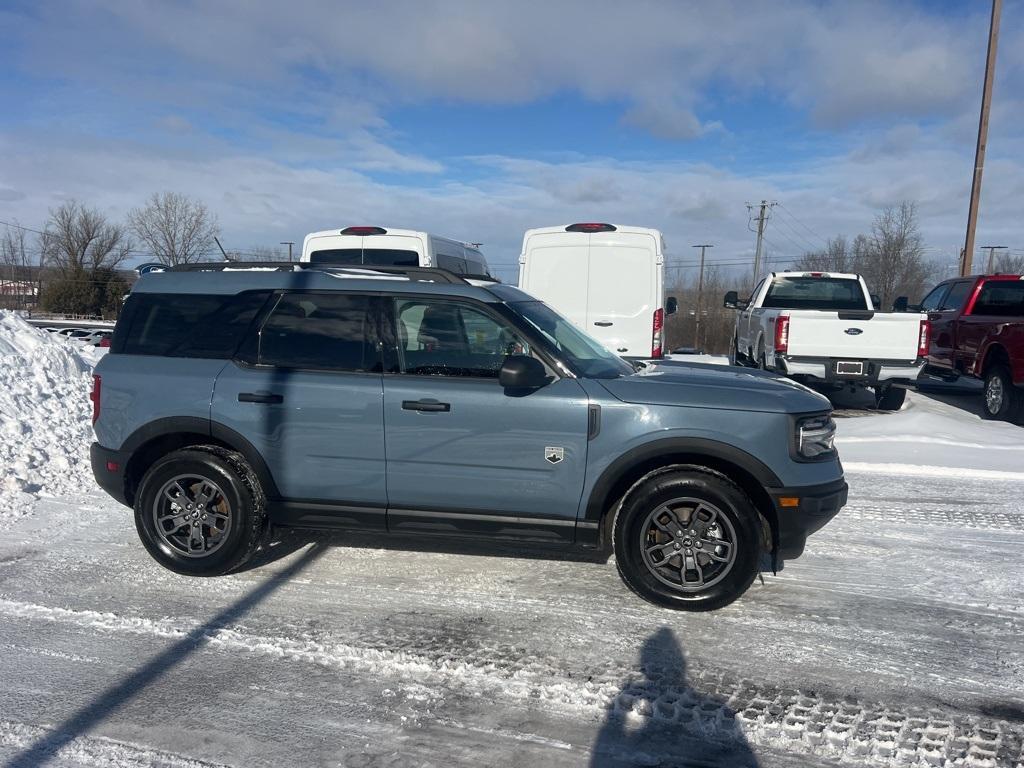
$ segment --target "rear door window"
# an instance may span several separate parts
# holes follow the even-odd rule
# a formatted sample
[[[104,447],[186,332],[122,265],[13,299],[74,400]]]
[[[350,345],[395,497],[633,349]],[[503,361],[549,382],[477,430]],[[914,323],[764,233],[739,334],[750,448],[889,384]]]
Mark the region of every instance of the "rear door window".
[[[987,281],[983,286],[973,307],[971,315],[1013,317],[1024,317],[1024,281],[1000,281]]]
[[[258,360],[260,364],[283,368],[360,372],[381,372],[379,345],[377,301],[370,296],[338,293],[294,293],[281,296],[260,330]]]
[[[947,311],[960,310],[963,306],[968,295],[974,284],[974,281],[959,281],[952,284],[951,288],[942,301],[939,308],[940,311]]]

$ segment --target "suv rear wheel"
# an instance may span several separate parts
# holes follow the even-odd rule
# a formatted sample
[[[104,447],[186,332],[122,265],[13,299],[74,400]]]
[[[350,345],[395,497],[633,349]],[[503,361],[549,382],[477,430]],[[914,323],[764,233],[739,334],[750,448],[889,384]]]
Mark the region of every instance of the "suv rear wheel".
[[[756,510],[743,491],[722,474],[701,467],[680,466],[652,472],[631,489],[619,507],[613,526],[613,545],[620,576],[629,588],[652,603],[675,609],[694,611],[714,610],[731,603],[746,591],[757,574],[760,549],[760,528]]]
[[[257,478],[240,454],[215,446],[197,446],[173,452],[157,461],[145,474],[135,501],[135,522],[142,542],[151,555],[163,566],[180,574],[198,576],[220,575],[236,569],[246,562],[259,544],[266,525],[265,499]]]

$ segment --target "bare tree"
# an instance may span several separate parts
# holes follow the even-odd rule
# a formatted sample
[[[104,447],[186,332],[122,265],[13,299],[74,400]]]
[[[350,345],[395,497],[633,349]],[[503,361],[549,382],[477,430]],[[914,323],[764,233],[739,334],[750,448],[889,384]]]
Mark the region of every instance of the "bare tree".
[[[865,251],[858,260],[857,269],[864,277],[870,288],[881,297],[883,307],[889,306],[898,295],[920,296],[932,275],[933,268],[924,258],[924,247],[917,223],[916,206],[913,202],[905,201],[898,206],[885,208],[876,217],[872,225],[871,234],[867,239]]]
[[[996,257],[995,268],[996,272],[1004,274],[1024,274],[1024,253],[1019,254],[1005,253],[1005,252]]]
[[[0,304],[6,307],[23,309],[34,302],[35,282],[27,244],[26,230],[16,224],[6,227],[0,239]]]
[[[845,236],[840,235],[827,241],[825,249],[806,253],[794,263],[794,268],[798,271],[823,271],[845,273],[855,271],[854,258],[854,251],[849,246]]]
[[[154,193],[143,208],[134,209],[128,213],[128,222],[131,230],[152,252],[159,261],[170,265],[191,263],[198,261],[216,249],[214,239],[220,232],[216,216],[208,211],[205,205],[186,196],[175,192]]]
[[[99,271],[116,269],[130,254],[131,244],[123,227],[109,222],[103,214],[76,201],[72,200],[51,211],[50,218],[40,239],[40,246],[47,262],[58,268],[65,273],[85,273],[90,275]]]

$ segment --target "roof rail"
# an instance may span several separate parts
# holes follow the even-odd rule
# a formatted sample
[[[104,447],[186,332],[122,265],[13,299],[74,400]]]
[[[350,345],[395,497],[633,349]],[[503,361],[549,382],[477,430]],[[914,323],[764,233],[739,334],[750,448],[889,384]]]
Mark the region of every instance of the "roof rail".
[[[464,277],[442,268],[393,266],[359,265],[338,265],[303,262],[281,262],[277,261],[263,262],[245,262],[227,261],[184,264],[169,267],[167,271],[184,272],[213,271],[241,271],[249,269],[264,271],[271,269],[278,271],[318,271],[328,273],[353,273],[365,276],[369,273],[407,277],[410,281],[431,282],[443,282],[453,284],[469,284]]]

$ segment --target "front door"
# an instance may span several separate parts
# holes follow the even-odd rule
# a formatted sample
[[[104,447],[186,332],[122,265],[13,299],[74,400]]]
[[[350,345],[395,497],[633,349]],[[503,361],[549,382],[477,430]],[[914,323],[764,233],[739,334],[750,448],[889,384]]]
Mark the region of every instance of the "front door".
[[[263,457],[282,498],[280,523],[385,529],[386,502],[384,432],[382,401],[383,393],[379,341],[379,299],[362,295],[299,292],[282,294],[262,325],[248,363],[233,361],[226,366],[216,381],[212,410],[213,420],[243,435]]]
[[[507,354],[532,354],[529,345],[506,318],[475,302],[424,297],[395,298],[391,315],[397,338],[392,371],[384,375],[384,415],[387,450],[388,529],[393,532],[425,532],[571,543],[585,474],[588,424],[588,399],[575,379],[553,377],[551,383],[530,393],[508,393],[497,383],[498,372]]]

